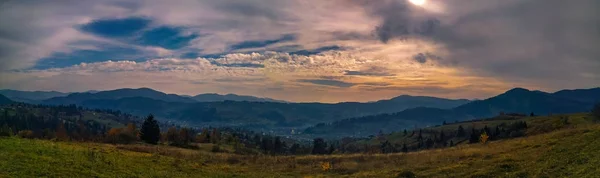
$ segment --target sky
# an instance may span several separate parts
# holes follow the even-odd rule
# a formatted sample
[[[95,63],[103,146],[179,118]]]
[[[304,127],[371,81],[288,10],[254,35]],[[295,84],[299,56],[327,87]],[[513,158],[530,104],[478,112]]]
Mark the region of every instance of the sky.
[[[426,0],[420,6],[405,0],[112,0],[86,1],[73,0],[55,1],[28,1],[8,0],[0,2],[0,88],[24,90],[50,90],[68,92],[147,87],[169,93],[192,95],[203,93],[233,93],[300,102],[373,101],[405,94],[468,99],[491,97],[515,87],[547,91],[578,88],[591,88],[600,86],[600,8],[600,0]]]

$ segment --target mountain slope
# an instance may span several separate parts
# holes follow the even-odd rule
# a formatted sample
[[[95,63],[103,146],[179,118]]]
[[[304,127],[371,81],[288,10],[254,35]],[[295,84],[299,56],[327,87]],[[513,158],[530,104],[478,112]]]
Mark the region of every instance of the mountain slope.
[[[551,94],[554,95],[552,96],[563,98],[579,101],[581,102],[592,103],[600,102],[600,87],[598,88],[584,89],[566,90],[562,90]]]
[[[25,91],[11,90],[7,89],[5,90],[0,90],[0,94],[1,94],[12,100],[21,102],[34,103],[38,102],[42,100],[49,99],[55,97],[67,96],[70,93],[65,93],[53,91]]]
[[[440,124],[444,121],[451,122],[468,120],[478,118],[486,118],[496,116],[501,113],[517,113],[526,114],[533,113],[537,115],[560,114],[570,113],[587,112],[592,108],[593,102],[582,102],[580,98],[585,98],[588,94],[593,93],[589,90],[576,90],[568,92],[568,94],[560,94],[561,98],[556,95],[539,91],[531,91],[521,88],[515,88],[497,96],[483,100],[475,101],[447,110],[431,108],[420,108],[410,109],[397,113],[362,117],[346,119],[328,124],[319,124],[307,129],[306,132],[312,134],[320,134],[330,136],[331,134],[362,135],[375,134],[380,130],[388,132],[393,131],[398,131],[405,128],[409,128],[415,125],[419,126]]]
[[[214,93],[209,93],[205,94],[201,94],[191,97],[194,99],[199,102],[207,102],[228,101],[241,101],[262,102],[275,102],[286,103],[286,101],[277,100],[269,98],[262,98],[251,96],[240,95],[230,94],[222,95]]]
[[[392,114],[385,114],[368,116],[346,119],[334,122],[330,124],[319,124],[304,130],[303,134],[315,134],[330,137],[361,136],[371,135],[379,132],[380,131],[387,133],[404,129],[409,129],[417,127],[423,127],[440,124],[445,121],[452,122],[457,120],[461,121],[473,119],[470,116],[450,110],[434,108],[419,107]]]
[[[169,102],[173,102],[192,103],[197,101],[190,98],[185,97],[173,94],[168,94],[147,88],[132,89],[126,88],[124,89],[120,89],[108,91],[104,91],[95,93],[77,93],[69,94],[68,96],[51,98],[42,102],[44,104],[53,104],[57,105],[60,104],[64,105],[67,104],[80,104],[88,100],[114,100],[123,98],[134,97],[142,97]]]
[[[472,102],[458,107],[454,109],[455,111],[468,114],[476,118],[491,117],[497,115],[501,112],[508,113],[532,113],[539,115],[545,115],[555,113],[572,113],[590,111],[592,104],[590,103],[581,102],[571,98],[557,97],[551,94],[539,91],[531,91],[521,88],[515,88],[497,96],[488,99]]]
[[[13,101],[3,95],[0,94],[0,105],[9,104],[13,103]]]

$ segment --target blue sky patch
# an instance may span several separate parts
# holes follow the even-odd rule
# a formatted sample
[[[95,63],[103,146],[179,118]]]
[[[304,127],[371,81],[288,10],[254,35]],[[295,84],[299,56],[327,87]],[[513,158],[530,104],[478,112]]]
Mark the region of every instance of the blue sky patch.
[[[235,50],[253,48],[259,48],[268,46],[274,44],[282,42],[294,41],[297,38],[296,35],[291,34],[287,34],[277,39],[261,41],[246,41],[232,45],[230,46],[230,50]]]
[[[135,41],[141,45],[148,46],[156,46],[171,50],[175,49],[179,49],[184,47],[188,45],[190,41],[198,37],[199,36],[194,34],[185,36],[181,34],[183,29],[174,27],[163,26],[156,28],[143,32],[142,36]]]
[[[133,48],[128,48],[111,46],[111,47],[104,48],[101,50],[79,50],[69,53],[56,53],[49,57],[41,59],[33,68],[38,69],[61,68],[76,65],[82,63],[89,63],[106,61],[110,60],[115,61],[131,60],[138,61],[142,61],[146,60],[150,56],[143,56],[139,54],[145,54],[141,51]]]
[[[125,37],[133,35],[138,32],[149,26],[151,20],[145,18],[137,17],[128,17],[130,18],[114,19],[100,19],[81,26],[80,29],[85,32],[94,34],[100,36],[111,38],[118,38]]]

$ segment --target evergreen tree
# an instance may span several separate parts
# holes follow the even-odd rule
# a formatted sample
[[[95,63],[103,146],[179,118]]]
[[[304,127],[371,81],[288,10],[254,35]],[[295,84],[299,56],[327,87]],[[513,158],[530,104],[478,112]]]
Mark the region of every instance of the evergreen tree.
[[[144,122],[140,131],[140,139],[147,143],[152,144],[157,144],[160,138],[160,129],[158,124],[153,115],[149,115]]]
[[[446,140],[445,139],[445,135],[443,131],[441,131],[440,134],[439,142],[445,142]]]
[[[283,153],[283,145],[281,141],[280,137],[276,137],[274,142],[273,151],[275,154],[279,154]]]
[[[403,132],[404,136],[408,135],[407,134],[407,130],[405,128]]]
[[[480,133],[476,130],[474,129],[476,128],[472,128],[471,134],[470,136],[469,143],[478,143],[479,141]]]
[[[461,126],[463,125],[459,125],[457,132],[457,137],[464,137],[465,135],[465,131],[463,127]]]
[[[290,147],[290,148],[289,150],[292,155],[298,154],[298,150],[300,146],[299,144],[295,143]]]
[[[330,144],[328,150],[327,149],[327,154],[332,154],[336,151],[335,150],[334,144]]]
[[[450,147],[454,146],[454,143],[451,139],[450,142],[450,146],[449,144]]]
[[[402,147],[402,152],[407,153],[408,151],[408,149],[405,143],[404,143]]]
[[[600,103],[597,103],[593,108],[592,112],[593,116],[597,118],[598,119],[600,119]]]
[[[313,145],[312,154],[326,154],[327,150],[326,151],[327,145],[327,143],[321,138],[315,138],[313,141]]]

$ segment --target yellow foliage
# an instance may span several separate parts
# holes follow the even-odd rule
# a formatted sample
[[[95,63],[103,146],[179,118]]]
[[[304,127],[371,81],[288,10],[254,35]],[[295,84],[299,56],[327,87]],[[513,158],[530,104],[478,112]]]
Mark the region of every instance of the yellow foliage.
[[[332,167],[330,162],[321,162],[321,167],[323,171],[329,171]]]
[[[481,143],[486,144],[487,142],[489,137],[486,132],[483,132],[480,137],[480,139]]]

